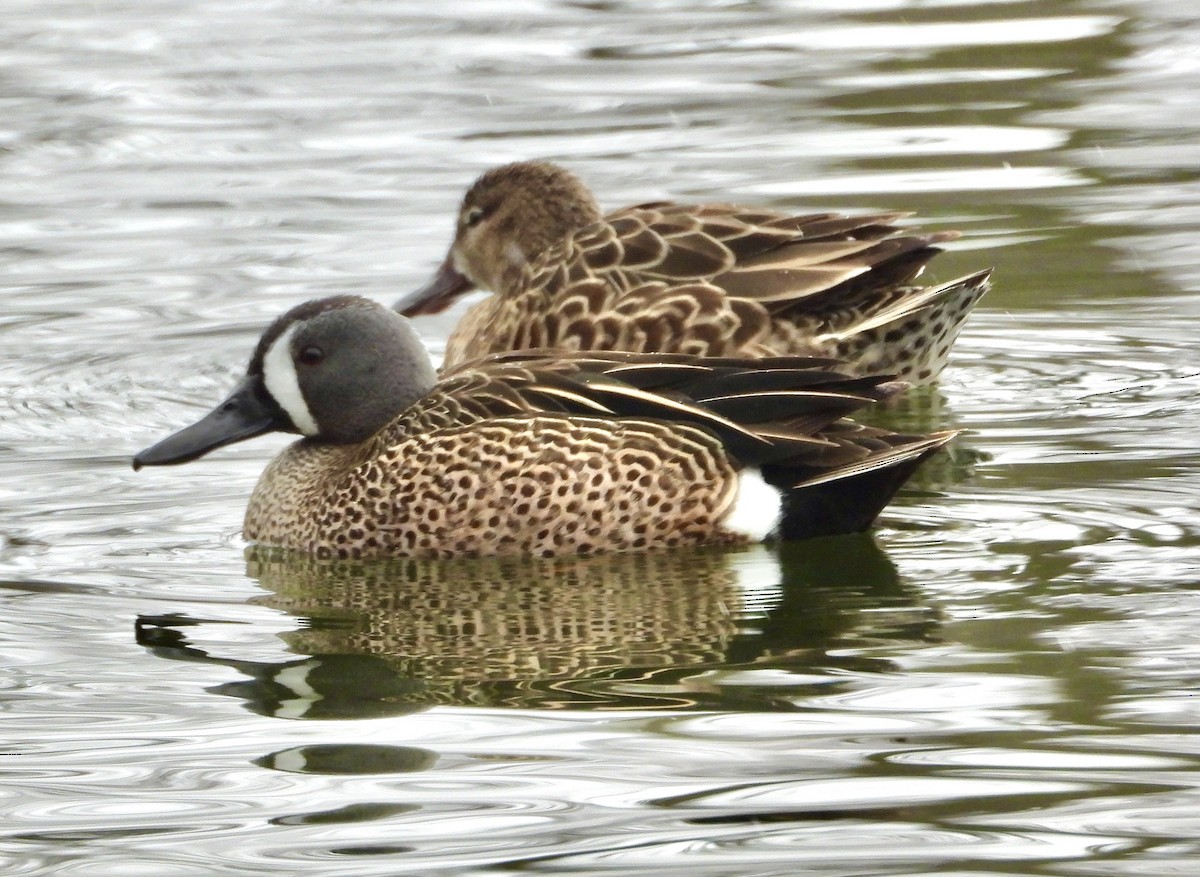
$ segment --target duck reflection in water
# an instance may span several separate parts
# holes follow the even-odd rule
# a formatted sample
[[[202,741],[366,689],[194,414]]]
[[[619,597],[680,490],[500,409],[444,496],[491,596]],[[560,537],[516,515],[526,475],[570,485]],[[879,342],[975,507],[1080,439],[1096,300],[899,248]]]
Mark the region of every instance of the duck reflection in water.
[[[839,683],[833,676],[816,684],[811,678],[836,671],[888,671],[888,659],[854,655],[856,640],[875,649],[889,641],[910,644],[935,637],[937,619],[899,580],[896,570],[870,536],[855,535],[782,546],[779,551],[698,549],[546,559],[495,558],[424,561],[340,562],[263,549],[248,550],[248,572],[267,592],[255,602],[296,616],[298,627],[282,635],[289,649],[305,657],[283,662],[258,662],[219,657],[189,641],[188,631],[215,630],[209,623],[180,616],[139,617],[137,640],[161,657],[231,666],[249,678],[210,690],[244,699],[254,712],[288,718],[347,718],[399,714],[435,704],[573,710],[719,709],[788,710],[800,699]],[[756,686],[752,670],[803,674],[797,685]]]

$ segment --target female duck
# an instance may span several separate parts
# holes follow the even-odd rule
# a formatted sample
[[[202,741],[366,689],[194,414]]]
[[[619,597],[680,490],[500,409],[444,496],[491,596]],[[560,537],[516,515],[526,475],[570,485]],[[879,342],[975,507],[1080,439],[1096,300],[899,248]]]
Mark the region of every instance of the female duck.
[[[489,289],[495,294],[470,308],[448,339],[446,364],[450,366],[494,352],[537,347],[577,350],[619,350],[723,356],[806,355],[838,358],[855,374],[892,373],[915,384],[932,381],[945,366],[950,349],[971,309],[988,288],[989,270],[931,288],[913,282],[939,249],[934,244],[957,237],[957,233],[899,234],[893,223],[902,213],[849,217],[833,214],[800,215],[722,204],[647,203],[603,215],[591,192],[567,170],[547,162],[521,162],[488,170],[465,194],[449,254],[431,282],[395,305],[406,317],[439,311],[471,288]]]
[[[779,532],[790,538],[866,528],[916,466],[954,435],[902,436],[853,424],[843,415],[900,391],[903,386],[884,377],[854,378],[837,372],[829,361],[794,357],[751,361],[621,353],[581,354],[529,351],[496,356],[436,374],[418,337],[403,316],[363,298],[340,296],[305,303],[279,318],[260,339],[244,379],[230,396],[205,417],[135,456],[134,467],[187,462],[224,445],[276,430],[303,435],[268,466],[252,493],[244,524],[245,538],[323,556],[351,557],[585,553],[701,543],[735,543],[763,537],[776,521],[782,495],[787,513]]]

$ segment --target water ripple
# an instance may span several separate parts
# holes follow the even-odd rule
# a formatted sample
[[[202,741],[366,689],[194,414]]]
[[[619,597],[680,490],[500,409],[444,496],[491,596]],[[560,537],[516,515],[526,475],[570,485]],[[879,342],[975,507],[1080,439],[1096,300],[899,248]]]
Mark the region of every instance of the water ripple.
[[[1176,0],[1031,6],[972,0],[725,4],[476,0],[420,10],[392,0],[355,4],[42,3],[6,3],[0,21],[6,186],[0,210],[0,336],[0,689],[5,731],[1,871],[25,875],[476,874],[523,871],[712,875],[1020,872],[1162,874],[1194,872],[1197,668],[1195,414],[1199,397],[1197,208],[1194,13]],[[128,455],[220,399],[242,368],[260,328],[284,308],[311,296],[354,291],[386,301],[420,281],[443,253],[462,188],[485,166],[533,155],[565,159],[613,206],[657,198],[757,200],[792,211],[913,209],[915,227],[965,230],[928,269],[931,283],[994,264],[997,284],[971,320],[940,387],[878,415],[898,428],[968,430],[887,512],[876,539],[606,568],[607,573],[431,570],[408,575],[277,567],[244,558],[238,530],[247,493],[277,443],[226,450],[192,470],[132,474]],[[438,351],[462,306],[419,326]]]

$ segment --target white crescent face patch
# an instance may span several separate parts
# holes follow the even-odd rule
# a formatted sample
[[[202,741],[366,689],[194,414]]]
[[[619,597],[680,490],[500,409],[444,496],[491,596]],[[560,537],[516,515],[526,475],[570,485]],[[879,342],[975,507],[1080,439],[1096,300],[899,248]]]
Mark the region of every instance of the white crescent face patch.
[[[292,325],[272,343],[263,360],[263,376],[266,389],[276,402],[288,415],[297,428],[306,436],[316,436],[320,430],[308,407],[300,387],[291,351],[291,341],[299,325]]]

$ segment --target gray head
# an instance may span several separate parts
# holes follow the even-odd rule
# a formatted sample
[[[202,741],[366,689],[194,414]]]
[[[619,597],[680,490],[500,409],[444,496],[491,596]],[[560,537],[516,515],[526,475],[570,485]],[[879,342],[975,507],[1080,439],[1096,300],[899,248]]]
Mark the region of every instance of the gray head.
[[[276,320],[259,340],[245,377],[230,396],[205,417],[135,456],[134,467],[187,462],[216,448],[271,431],[291,432],[334,445],[364,441],[433,388],[437,375],[422,344],[407,320],[388,308],[358,296],[337,296],[303,303]]]

